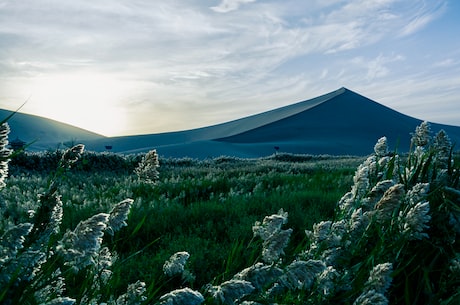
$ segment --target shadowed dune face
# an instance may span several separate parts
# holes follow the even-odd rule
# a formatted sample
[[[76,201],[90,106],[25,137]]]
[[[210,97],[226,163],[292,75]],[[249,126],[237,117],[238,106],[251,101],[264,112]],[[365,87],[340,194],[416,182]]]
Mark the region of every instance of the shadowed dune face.
[[[381,136],[386,136],[391,149],[401,152],[409,151],[410,135],[422,121],[400,113],[345,88],[341,88],[322,96],[269,111],[216,125],[184,131],[155,134],[108,138],[58,122],[28,115],[18,114],[10,122],[13,137],[18,137],[26,141],[38,140],[29,150],[55,149],[62,142],[72,140],[85,144],[88,150],[97,151],[105,151],[110,146],[112,152],[125,153],[137,153],[157,149],[160,155],[167,157],[178,157],[205,158],[225,155],[245,158],[266,156],[274,153],[277,146],[279,152],[303,154],[360,155],[366,155],[372,152],[375,143]],[[460,127],[431,123],[432,131],[437,132],[443,128],[454,143],[460,143]]]
[[[50,149],[55,149],[64,142],[80,141],[99,140],[105,138],[104,136],[70,125],[53,120],[38,116],[20,113],[15,113],[8,121],[11,131],[9,135],[9,141],[19,139],[28,143],[34,143],[27,149],[36,151]],[[0,109],[0,120],[7,118],[12,112],[10,111]]]
[[[346,89],[345,92],[307,110],[264,126],[236,135],[216,140],[234,143],[255,143],[268,142],[291,143],[295,142],[304,147],[306,153],[318,153],[316,145],[325,149],[324,153],[366,154],[372,152],[373,145],[381,136],[388,136],[390,146],[394,146],[397,142],[406,143],[410,142],[410,134],[421,121],[417,119],[404,115],[353,92]],[[399,148],[407,150],[408,146]]]

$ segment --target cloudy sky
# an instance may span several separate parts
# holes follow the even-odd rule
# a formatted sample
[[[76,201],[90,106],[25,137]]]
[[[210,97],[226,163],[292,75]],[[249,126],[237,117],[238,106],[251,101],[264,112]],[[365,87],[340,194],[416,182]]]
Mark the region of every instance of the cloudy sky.
[[[460,1],[452,0],[174,0],[161,1],[140,0],[0,0],[0,108],[13,110],[28,101],[21,111],[59,120],[109,136],[161,132],[196,128],[240,118],[315,97],[337,89],[343,86],[401,112],[421,119],[460,126],[460,49],[459,28]]]

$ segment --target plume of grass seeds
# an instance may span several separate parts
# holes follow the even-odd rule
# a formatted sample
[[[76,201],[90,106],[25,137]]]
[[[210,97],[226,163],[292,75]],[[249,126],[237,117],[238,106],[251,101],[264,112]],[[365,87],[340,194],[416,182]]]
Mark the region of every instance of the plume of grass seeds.
[[[107,231],[110,235],[114,235],[114,233],[122,228],[122,227],[127,226],[126,220],[127,220],[130,209],[134,200],[128,198],[115,205],[111,212],[109,214],[108,222],[107,227]]]
[[[9,142],[8,141],[8,135],[10,131],[9,125],[6,122],[0,125],[0,189],[1,189],[6,186],[5,185],[5,180],[8,174],[8,164],[12,151],[7,147]]]
[[[256,289],[250,282],[243,280],[232,279],[221,284],[217,286],[208,286],[207,291],[211,296],[214,299],[218,301],[223,304],[234,305],[236,301],[241,299],[246,296],[252,293]]]
[[[254,237],[260,236],[264,242],[263,243],[262,257],[265,262],[270,263],[276,262],[284,252],[284,249],[288,244],[292,229],[282,230],[281,226],[287,222],[288,213],[281,209],[278,213],[270,216],[265,217],[262,223],[256,222],[253,228]]]
[[[180,289],[174,290],[160,297],[159,302],[160,300],[160,305],[198,305],[204,302],[204,298],[200,292],[193,290],[189,288],[184,288]]]
[[[66,260],[66,264],[72,267],[76,271],[80,270],[90,265],[94,265],[94,258],[98,253],[101,247],[102,239],[103,235],[108,223],[109,215],[104,213],[99,213],[86,220],[79,223],[73,231],[67,231],[59,242],[57,250]]]
[[[156,150],[151,150],[145,155],[134,171],[140,180],[148,183],[155,184],[159,178],[159,174],[158,170],[159,164],[158,155]]]
[[[182,251],[184,252],[178,252],[172,255],[169,259],[169,260],[164,263],[163,267],[163,271],[167,276],[171,277],[177,275],[181,275],[184,271],[185,265],[187,261],[190,256],[188,252]]]

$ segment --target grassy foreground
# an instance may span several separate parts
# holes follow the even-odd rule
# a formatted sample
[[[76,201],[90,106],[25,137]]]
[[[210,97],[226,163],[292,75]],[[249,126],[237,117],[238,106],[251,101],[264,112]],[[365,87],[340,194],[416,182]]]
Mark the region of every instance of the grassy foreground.
[[[2,188],[0,236],[0,303],[9,304],[353,304],[455,304],[459,301],[460,265],[458,238],[460,231],[460,209],[459,172],[453,159],[451,143],[443,132],[431,138],[428,124],[421,124],[412,137],[414,149],[407,157],[390,153],[384,137],[377,142],[374,154],[366,159],[280,154],[268,158],[252,160],[223,157],[211,160],[171,159],[160,160],[160,169],[155,151],[143,156],[84,153],[81,145],[68,150],[38,154],[23,153],[12,157],[9,176]],[[1,133],[2,183],[6,177],[9,155],[5,131]]]

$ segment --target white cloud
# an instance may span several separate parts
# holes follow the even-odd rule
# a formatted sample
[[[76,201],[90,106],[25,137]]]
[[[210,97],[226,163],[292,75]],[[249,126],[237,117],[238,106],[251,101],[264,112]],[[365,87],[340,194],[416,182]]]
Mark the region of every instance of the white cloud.
[[[400,33],[400,36],[406,36],[411,35],[426,27],[429,23],[438,18],[444,13],[447,8],[447,3],[448,2],[444,1],[435,0],[428,3],[424,1],[420,7],[414,12],[410,18],[409,22],[403,27]]]
[[[135,120],[139,125],[138,129],[167,131],[170,127],[166,119],[153,123],[150,117],[141,118],[145,113],[154,112],[175,122],[174,129],[203,126],[225,120],[224,114],[234,118],[306,98],[345,86],[368,89],[373,81],[381,87],[390,82],[389,78],[415,77],[413,70],[435,65],[448,68],[450,63],[459,62],[459,54],[432,55],[430,65],[417,51],[404,49],[405,37],[430,24],[447,11],[442,1],[428,2],[421,0],[398,1],[394,0],[346,0],[313,1],[291,0],[280,1],[230,0],[215,1],[216,5],[210,8],[211,1],[191,0],[150,1],[146,0],[124,1],[102,1],[79,0],[64,2],[56,0],[26,0],[5,2],[0,13],[0,98],[24,100],[22,94],[31,94],[28,85],[38,76],[48,74],[90,72],[112,76],[119,87],[127,84],[122,98],[115,98],[118,104],[126,103],[132,107],[126,113],[138,113]],[[188,108],[188,120],[179,115],[181,107]],[[194,111],[209,111],[207,115],[191,115]],[[223,105],[233,105],[231,110],[223,110]],[[14,90],[24,92],[14,94],[12,82],[17,83]]]
[[[238,10],[241,4],[252,3],[250,2],[254,2],[257,0],[222,0],[222,2],[217,6],[211,7],[212,10],[219,13],[226,13],[231,11]]]

